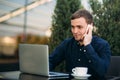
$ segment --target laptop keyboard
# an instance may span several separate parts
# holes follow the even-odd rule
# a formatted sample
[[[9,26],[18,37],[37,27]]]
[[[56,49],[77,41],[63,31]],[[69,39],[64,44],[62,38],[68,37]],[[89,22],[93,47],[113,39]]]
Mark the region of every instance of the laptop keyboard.
[[[54,72],[49,72],[50,75],[58,75],[62,73]]]
[[[68,76],[68,74],[57,72],[49,72],[49,75],[53,75],[64,76]]]

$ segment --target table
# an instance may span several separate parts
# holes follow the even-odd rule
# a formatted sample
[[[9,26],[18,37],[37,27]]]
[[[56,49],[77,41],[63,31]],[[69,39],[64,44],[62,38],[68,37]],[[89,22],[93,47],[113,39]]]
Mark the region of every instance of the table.
[[[69,77],[48,77],[37,75],[25,73],[21,73],[20,71],[11,71],[7,72],[0,72],[0,80],[69,80]]]
[[[66,77],[48,77],[37,75],[25,73],[21,73],[20,71],[11,71],[7,72],[0,72],[0,80],[77,80],[75,79],[74,78],[70,76]]]
[[[70,77],[51,77],[53,78],[43,76],[30,74],[26,73],[22,73],[19,71],[11,71],[7,72],[0,72],[0,80],[79,80],[77,79],[72,78]],[[109,76],[107,80],[120,80],[120,75],[119,77],[111,76],[110,77]]]

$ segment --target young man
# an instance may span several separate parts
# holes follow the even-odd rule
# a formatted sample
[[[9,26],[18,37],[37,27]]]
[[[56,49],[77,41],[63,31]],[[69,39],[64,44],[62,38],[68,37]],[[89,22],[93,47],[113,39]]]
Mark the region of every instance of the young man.
[[[88,69],[88,74],[89,74],[93,75],[89,78],[92,80],[104,80],[106,72],[110,62],[110,58],[111,54],[110,48],[108,42],[99,37],[95,36],[92,36],[93,22],[93,18],[91,14],[86,10],[77,10],[71,17],[71,31],[73,35],[73,38],[70,38],[63,41],[53,52],[50,56],[50,70],[53,70],[58,64],[64,60],[65,60],[66,64],[66,70],[68,73],[72,73],[72,69],[76,67],[87,67]]]

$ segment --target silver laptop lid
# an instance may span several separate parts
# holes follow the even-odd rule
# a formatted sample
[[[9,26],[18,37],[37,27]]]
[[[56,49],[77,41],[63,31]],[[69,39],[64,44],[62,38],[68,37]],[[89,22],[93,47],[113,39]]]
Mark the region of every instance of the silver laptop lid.
[[[19,44],[19,56],[20,70],[22,72],[34,74],[43,75],[48,76],[49,74],[49,64],[48,55],[49,57],[48,50],[48,45],[44,45],[30,44]]]

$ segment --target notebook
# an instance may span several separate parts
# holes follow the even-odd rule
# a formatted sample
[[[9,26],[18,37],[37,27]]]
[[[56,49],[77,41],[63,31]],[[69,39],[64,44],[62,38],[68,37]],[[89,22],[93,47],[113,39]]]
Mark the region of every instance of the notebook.
[[[55,72],[50,72],[49,69],[49,54],[48,45],[44,45],[32,44],[19,44],[19,59],[20,71],[26,73],[41,75],[50,77],[61,76],[65,77],[69,75],[70,74]]]

